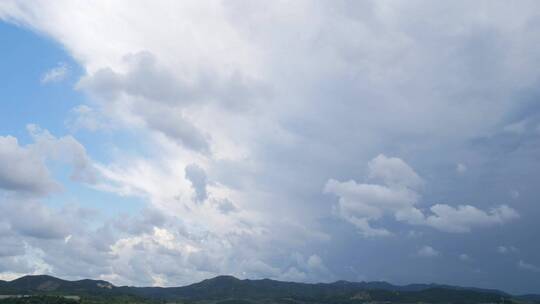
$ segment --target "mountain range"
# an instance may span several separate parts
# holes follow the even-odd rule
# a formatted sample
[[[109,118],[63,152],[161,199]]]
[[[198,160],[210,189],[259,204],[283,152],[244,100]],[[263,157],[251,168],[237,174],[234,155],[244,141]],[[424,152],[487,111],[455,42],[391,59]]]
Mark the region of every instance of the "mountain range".
[[[375,282],[358,282],[338,281],[331,283],[306,283],[286,282],[267,279],[256,280],[240,279],[230,276],[220,276],[182,287],[144,287],[116,286],[106,281],[89,279],[74,281],[69,281],[46,275],[26,276],[10,281],[0,281],[0,294],[53,295],[78,295],[82,297],[88,296],[106,298],[125,296],[154,301],[164,301],[218,303],[227,302],[228,304],[241,303],[349,303],[381,302],[394,303],[409,303],[416,302],[439,303],[540,303],[540,295],[534,295],[516,296],[497,290],[453,286],[434,284],[413,284],[400,286],[381,281]]]

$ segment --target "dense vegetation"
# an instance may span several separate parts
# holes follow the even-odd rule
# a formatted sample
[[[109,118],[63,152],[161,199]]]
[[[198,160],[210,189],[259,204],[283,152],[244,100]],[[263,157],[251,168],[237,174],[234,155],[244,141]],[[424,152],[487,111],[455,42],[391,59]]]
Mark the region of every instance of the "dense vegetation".
[[[22,297],[12,298],[0,299],[0,304],[78,304],[79,301],[58,296],[45,296],[43,295],[41,296]]]
[[[500,291],[439,285],[425,285],[419,284],[403,286],[397,286],[382,282],[348,282],[342,281],[326,284],[312,284],[285,282],[270,280],[241,280],[228,276],[221,276],[184,287],[161,288],[157,287],[117,287],[105,281],[84,280],[78,281],[67,281],[48,276],[28,276],[9,282],[0,282],[0,294],[17,294],[32,295],[28,297],[1,299],[0,304],[31,304],[35,303],[56,304],[94,304],[109,303],[116,304],[139,303],[157,304],[170,303],[199,304],[324,304],[399,303],[460,303],[464,304],[483,303],[538,303],[533,295],[518,297],[510,295]],[[78,296],[79,300],[67,299],[62,296]]]
[[[128,295],[120,296],[83,296],[78,299],[72,299],[61,296],[43,295],[34,295],[30,296],[18,297],[0,299],[0,304],[131,304],[135,303],[146,304],[161,304],[164,302],[150,299],[145,299]]]

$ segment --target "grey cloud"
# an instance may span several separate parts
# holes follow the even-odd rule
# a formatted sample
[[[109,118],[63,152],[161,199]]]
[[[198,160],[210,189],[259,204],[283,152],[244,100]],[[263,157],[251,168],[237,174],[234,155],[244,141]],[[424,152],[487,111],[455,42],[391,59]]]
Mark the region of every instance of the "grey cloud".
[[[524,260],[520,260],[518,263],[518,267],[521,269],[534,272],[540,272],[540,267],[537,266],[523,261]]]
[[[0,257],[8,257],[21,255],[25,253],[25,246],[22,240],[12,235],[3,235],[5,236],[0,236],[1,243],[0,244]]]
[[[46,254],[43,258],[44,263],[51,266],[56,274],[64,277],[81,278],[95,277],[109,272],[112,264],[117,257],[112,253],[110,247],[103,251],[98,247],[94,246],[93,239],[98,239],[103,236],[96,232],[89,231],[85,231],[74,234],[67,242],[62,240],[43,242],[31,242],[32,245],[44,251]],[[115,236],[115,240],[119,237]]]
[[[100,69],[92,75],[85,77],[79,82],[78,87],[96,96],[99,100],[110,103],[120,99],[124,96],[130,96],[131,111],[143,120],[148,128],[158,131],[179,143],[191,149],[205,153],[209,152],[208,137],[184,117],[182,108],[200,99],[204,99],[205,89],[200,91],[189,84],[178,79],[166,69],[158,66],[155,58],[151,53],[144,52],[124,57],[130,69],[125,73],[118,73],[109,68]]]
[[[95,277],[110,271],[110,264],[115,258],[110,247],[118,238],[120,233],[118,231],[111,237],[106,225],[95,230],[89,229],[88,221],[93,220],[93,213],[87,209],[69,205],[58,209],[49,207],[42,203],[17,199],[17,201],[5,202],[0,206],[0,224],[8,223],[8,230],[1,236],[0,257],[0,266],[6,271],[22,273],[42,272],[44,268],[52,269],[54,274],[67,278]]]
[[[27,202],[20,200],[16,202],[4,202],[0,207],[3,215],[0,218],[1,219],[9,223],[12,230],[23,235],[37,238],[48,239],[62,239],[67,236],[69,231],[66,223],[58,213],[53,213],[50,209],[46,208],[41,204],[36,202]]]
[[[40,195],[47,194],[55,190],[58,190],[60,186],[53,180],[44,162],[43,155],[40,155],[29,147],[21,147],[16,138],[9,136],[5,137],[0,137],[0,188],[5,190]]]
[[[159,66],[154,55],[148,52],[142,52],[134,54],[126,55],[123,61],[128,64],[129,69],[124,73],[119,73],[109,68],[104,68],[97,71],[92,75],[84,78],[79,82],[78,87],[86,90],[102,99],[114,99],[120,94],[126,94],[137,97],[158,102],[171,103],[192,103],[196,98],[201,98],[205,91],[198,91],[196,87],[190,86],[188,82],[184,82],[178,79],[167,69]]]
[[[172,109],[153,110],[145,109],[141,109],[145,114],[146,123],[149,128],[157,130],[178,143],[190,149],[206,154],[210,153],[210,147],[208,142],[209,136],[205,134],[179,113]]]
[[[167,218],[162,212],[156,209],[150,208],[145,208],[136,216],[118,218],[114,223],[115,228],[123,232],[134,235],[146,233],[151,233],[154,227],[161,227],[166,224]]]
[[[72,170],[71,179],[75,181],[92,184],[96,182],[97,179],[95,170],[90,159],[89,158],[83,145],[70,135],[58,138],[55,137],[46,130],[44,130],[35,125],[31,124],[26,127],[33,138],[35,142],[33,148],[46,157],[54,160],[66,162],[72,166]]]
[[[25,259],[24,259],[16,257],[0,257],[0,272],[5,272],[26,273],[30,273],[34,271],[36,269]]]
[[[198,202],[203,202],[207,199],[208,195],[206,187],[207,187],[208,182],[207,178],[206,173],[204,169],[195,164],[191,164],[185,167],[185,177],[190,181],[195,192],[195,197]]]
[[[223,200],[218,200],[214,202],[217,206],[218,209],[221,213],[226,214],[233,212],[238,211],[238,209],[235,205],[234,203],[227,199],[221,199]]]
[[[450,244],[460,251],[439,258],[455,257],[458,252],[466,252],[495,269],[502,267],[494,248],[500,243],[513,243],[524,252],[538,249],[527,240],[538,238],[537,222],[538,173],[537,114],[539,56],[534,42],[539,40],[538,3],[525,1],[517,5],[494,1],[487,5],[463,1],[441,2],[310,2],[282,6],[277,2],[229,2],[225,3],[226,24],[199,18],[165,18],[145,24],[149,13],[182,12],[157,5],[142,9],[132,4],[124,22],[137,24],[141,32],[124,34],[126,29],[112,22],[114,14],[127,8],[111,5],[109,11],[86,11],[80,17],[111,28],[111,32],[89,26],[77,29],[65,15],[75,3],[56,11],[44,3],[25,7],[28,15],[18,12],[4,13],[53,36],[81,60],[90,73],[78,86],[101,101],[99,111],[118,122],[127,114],[135,116],[137,126],[159,132],[194,151],[206,151],[216,137],[193,112],[219,109],[219,119],[226,115],[223,108],[242,114],[220,125],[232,142],[245,144],[246,156],[235,159],[215,159],[207,152],[209,166],[204,166],[214,181],[241,193],[246,202],[233,201],[260,216],[265,225],[250,223],[250,234],[221,237],[256,257],[242,268],[250,274],[286,275],[304,280],[310,277],[300,265],[281,265],[284,255],[277,251],[261,257],[262,240],[294,251],[298,239],[306,240],[306,247],[322,247],[327,253],[324,264],[342,277],[355,278],[360,274],[347,271],[348,266],[362,265],[362,272],[368,279],[384,277],[400,281],[405,273],[413,280],[490,284],[521,290],[533,290],[535,281],[512,276],[519,272],[513,262],[504,277],[486,271],[486,275],[458,276],[450,261],[428,267],[416,262],[403,263],[403,258],[394,254],[404,247],[413,253],[431,237],[430,245],[445,253]],[[247,57],[261,69],[232,65],[240,70],[238,77],[225,77],[211,70],[185,74],[181,54],[203,53],[201,62],[230,66],[229,56]],[[163,271],[160,259],[133,255],[133,262],[115,264],[113,273],[146,282],[154,271]],[[219,51],[197,30],[209,28],[221,35],[220,27],[231,29],[244,40],[219,40],[227,51]],[[189,265],[168,276],[171,282],[210,276],[213,270],[196,271],[200,266]],[[371,179],[368,162],[380,152],[399,156],[408,162],[386,162]],[[247,76],[251,72],[273,87],[271,101],[251,104],[263,90]],[[177,236],[180,244],[188,244],[196,249],[242,255],[215,244],[203,245]],[[127,69],[108,68],[122,54],[147,48],[157,55],[134,55],[123,63]],[[219,259],[211,255],[199,258],[199,265],[212,260],[220,271],[229,271],[230,257]],[[417,239],[401,241],[399,230],[410,224],[423,231]],[[188,35],[174,31],[174,37],[155,30],[184,28],[168,20],[185,20],[190,26]],[[318,244],[315,238],[298,237],[302,231],[330,235],[330,243]],[[366,240],[356,235],[354,229],[369,234],[395,234],[388,240]],[[519,189],[521,195],[514,206],[505,202],[509,189]],[[172,250],[162,243],[161,248],[147,251],[156,258]],[[509,133],[503,128],[524,120],[528,122],[516,130],[523,133]],[[245,42],[255,53],[237,52],[235,46]],[[457,162],[468,165],[466,174],[455,175]],[[154,37],[136,42],[126,38],[144,34]],[[337,218],[329,218],[331,201],[335,202]],[[475,233],[452,235],[439,234],[438,230]],[[244,104],[254,107],[253,112],[237,111]],[[113,49],[101,41],[119,41]],[[333,196],[319,193],[323,184]],[[157,263],[148,268],[136,265],[147,262]],[[238,108],[220,101],[239,102]],[[453,202],[474,202],[474,206],[457,204]],[[308,248],[304,256],[320,251]],[[493,232],[504,240],[491,240]],[[532,256],[526,263],[538,265]],[[169,61],[163,54],[179,57]],[[443,201],[453,205],[431,205]],[[209,222],[192,221],[206,227]],[[149,223],[140,231],[151,231]],[[513,225],[500,225],[513,219]],[[428,276],[436,271],[441,277]]]
[[[124,73],[117,72],[109,68],[103,68],[94,73],[83,78],[78,84],[78,88],[82,89],[106,103],[122,103],[126,96],[131,112],[143,120],[148,128],[158,131],[180,144],[190,149],[204,153],[209,153],[209,136],[186,118],[184,111],[191,106],[212,103],[217,105],[226,110],[245,110],[260,99],[270,97],[269,89],[262,85],[237,72],[223,79],[213,71],[198,71],[195,75],[195,80],[183,79],[174,74],[171,69],[159,65],[155,56],[148,52],[142,52],[125,56],[124,61],[129,69]]]
[[[214,102],[230,109],[244,109],[250,107],[249,103],[254,102],[261,98],[269,98],[271,94],[270,90],[262,84],[242,74],[238,71],[226,77],[218,76],[215,71],[202,69],[184,79],[173,73],[174,69],[163,66],[151,52],[145,51],[124,56],[123,61],[129,69],[123,73],[117,72],[110,68],[101,68],[93,74],[83,78],[77,86],[102,99],[114,99],[120,94],[126,94],[130,96],[144,99],[159,103],[163,103],[176,106],[181,105],[186,106],[196,102],[201,103]]]

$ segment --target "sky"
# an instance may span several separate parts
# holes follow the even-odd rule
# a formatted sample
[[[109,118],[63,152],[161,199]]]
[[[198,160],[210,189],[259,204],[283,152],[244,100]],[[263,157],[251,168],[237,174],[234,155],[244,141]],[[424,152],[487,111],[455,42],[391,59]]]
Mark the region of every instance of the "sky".
[[[540,103],[540,4],[536,1],[242,1],[29,1],[5,0],[0,5],[0,279],[8,280],[27,274],[49,274],[68,279],[95,278],[121,285],[152,286],[179,286],[223,274],[252,279],[266,278],[300,282],[365,281],[384,280],[395,284],[438,283],[501,289],[513,293],[540,293]]]

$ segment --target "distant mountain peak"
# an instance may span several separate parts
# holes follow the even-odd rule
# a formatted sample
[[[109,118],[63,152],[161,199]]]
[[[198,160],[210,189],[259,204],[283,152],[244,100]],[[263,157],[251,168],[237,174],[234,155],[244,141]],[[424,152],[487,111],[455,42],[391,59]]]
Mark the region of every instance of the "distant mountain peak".
[[[32,280],[52,280],[65,281],[63,280],[53,276],[44,274],[39,274],[41,275],[26,275],[16,279],[11,282],[15,281]]]
[[[211,280],[229,280],[237,281],[241,280],[231,275],[220,275],[210,279]]]
[[[10,282],[10,284],[14,286],[18,289],[22,289],[44,291],[53,291],[58,289],[65,281],[61,279],[48,275],[26,275]]]
[[[241,280],[231,275],[222,275],[212,278],[206,279],[199,283],[226,283],[237,282],[241,281]]]

